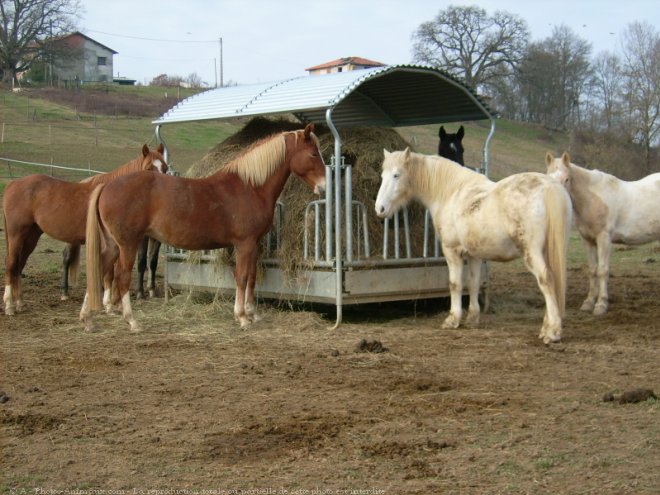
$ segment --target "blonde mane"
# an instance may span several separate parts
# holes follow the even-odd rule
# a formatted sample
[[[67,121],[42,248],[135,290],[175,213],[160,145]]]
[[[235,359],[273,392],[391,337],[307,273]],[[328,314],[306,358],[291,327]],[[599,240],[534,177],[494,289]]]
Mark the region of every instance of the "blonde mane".
[[[286,143],[285,139],[287,134],[294,133],[297,141],[299,131],[291,131],[278,134],[262,139],[254,143],[244,152],[221,169],[221,173],[230,173],[238,175],[244,183],[259,186],[263,185],[266,181],[280,165],[284,163],[286,152]]]
[[[407,167],[416,185],[415,189],[419,191],[421,196],[429,195],[438,199],[444,203],[450,194],[467,186],[490,181],[485,176],[464,167],[446,158],[410,152],[409,161]]]

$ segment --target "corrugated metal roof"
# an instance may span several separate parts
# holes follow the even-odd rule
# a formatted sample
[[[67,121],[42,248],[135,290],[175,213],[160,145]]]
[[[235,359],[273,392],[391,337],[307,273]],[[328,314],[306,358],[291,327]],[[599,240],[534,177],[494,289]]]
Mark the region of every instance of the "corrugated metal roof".
[[[212,119],[227,119],[246,116],[292,113],[303,122],[325,123],[326,109],[332,109],[332,121],[337,126],[366,125],[393,126],[406,126],[433,123],[492,119],[496,114],[469,88],[445,72],[430,67],[409,65],[397,65],[316,76],[305,76],[279,81],[249,85],[216,88],[185,99],[152,123],[156,125]]]

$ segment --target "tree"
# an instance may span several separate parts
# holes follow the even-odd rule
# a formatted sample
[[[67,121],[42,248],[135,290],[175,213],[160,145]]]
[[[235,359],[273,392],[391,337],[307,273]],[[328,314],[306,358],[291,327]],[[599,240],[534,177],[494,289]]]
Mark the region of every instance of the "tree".
[[[413,60],[439,68],[455,76],[463,78],[467,85],[485,92],[489,85],[503,73],[502,67],[515,67],[522,59],[529,37],[529,33],[526,22],[517,16],[503,11],[497,11],[492,17],[488,16],[485,10],[475,6],[465,7],[451,6],[438,13],[434,20],[421,24],[414,34]]]
[[[624,33],[623,48],[623,69],[625,76],[625,101],[628,109],[629,125],[634,139],[644,147],[647,168],[647,172],[651,172],[651,146],[658,141],[660,133],[660,36],[653,26],[647,23],[634,22],[630,24]]]
[[[74,29],[74,19],[78,16],[82,9],[78,0],[0,0],[0,68],[3,74],[3,81],[13,81],[18,73],[28,70],[33,63],[41,56],[47,54],[50,43],[55,37],[68,33]]]
[[[613,130],[617,116],[620,115],[620,96],[622,92],[623,73],[620,60],[617,55],[606,52],[601,52],[592,63],[593,72],[590,84],[593,98],[600,111],[598,116],[598,120],[605,120],[605,130],[609,132]]]
[[[522,93],[527,99],[528,115],[530,120],[557,128],[566,128],[580,122],[581,118],[580,110],[591,72],[589,60],[591,45],[580,38],[567,26],[554,27],[552,36],[541,42],[530,44],[524,60],[520,66],[519,81]]]

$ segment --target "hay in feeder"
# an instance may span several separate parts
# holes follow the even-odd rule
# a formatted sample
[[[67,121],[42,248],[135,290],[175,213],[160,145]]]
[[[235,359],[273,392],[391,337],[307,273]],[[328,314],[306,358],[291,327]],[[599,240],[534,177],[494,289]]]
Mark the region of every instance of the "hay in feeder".
[[[345,163],[352,165],[352,199],[363,204],[367,212],[367,220],[371,250],[370,258],[382,259],[383,241],[383,222],[372,211],[380,184],[380,175],[384,149],[391,151],[404,149],[410,145],[394,129],[378,127],[353,127],[339,130],[342,143],[342,153]],[[309,266],[311,261],[303,259],[304,225],[308,224],[310,257],[314,257],[314,218],[304,218],[308,202],[318,199],[306,185],[292,177],[287,183],[280,199],[284,205],[284,211],[279,249],[273,253],[265,253],[262,246],[262,258],[277,258],[280,266],[291,277],[295,277],[296,272]],[[279,132],[301,129],[303,124],[284,119],[269,119],[258,117],[252,119],[238,132],[217,145],[206,155],[190,167],[186,175],[190,177],[206,177],[221,169],[241,152],[258,140]],[[409,209],[413,246],[413,256],[420,256],[422,252],[422,235],[424,212],[420,205],[410,205]],[[322,153],[326,164],[330,164],[334,149],[334,138],[326,126],[317,124],[315,132],[320,141]],[[362,242],[363,236],[358,230],[361,225],[358,221],[359,212],[354,207],[353,218],[354,259],[357,259],[357,241]],[[389,253],[394,253],[394,235],[390,232]],[[325,231],[325,208],[321,207],[321,225]],[[325,237],[322,232],[320,242],[322,249],[321,258],[324,258]],[[364,249],[360,246],[359,257],[365,259]],[[345,231],[342,235],[345,244]],[[402,243],[401,252],[405,254]],[[403,233],[403,221],[400,228]]]

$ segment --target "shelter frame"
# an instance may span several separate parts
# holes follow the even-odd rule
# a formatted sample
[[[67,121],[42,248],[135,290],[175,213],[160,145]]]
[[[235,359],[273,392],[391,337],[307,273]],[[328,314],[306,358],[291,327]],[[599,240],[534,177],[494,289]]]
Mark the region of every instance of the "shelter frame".
[[[331,163],[326,165],[326,190],[324,200],[310,202],[308,207],[314,211],[315,236],[315,255],[302,275],[292,284],[275,259],[266,260],[263,278],[257,284],[256,292],[260,297],[279,298],[334,304],[336,308],[335,328],[342,322],[343,305],[363,303],[448,296],[448,265],[439,250],[437,237],[431,243],[433,249],[427,249],[433,230],[427,213],[424,229],[424,254],[420,257],[411,257],[408,247],[402,256],[398,249],[401,232],[399,216],[393,219],[396,251],[390,258],[386,236],[381,260],[368,257],[370,249],[367,231],[362,240],[367,256],[354,256],[356,245],[353,238],[354,206],[367,216],[368,207],[352,200],[352,166],[343,162],[342,143],[338,130],[339,126],[374,125],[393,127],[489,119],[491,127],[484,143],[480,171],[488,175],[490,142],[495,131],[496,116],[470,88],[448,74],[432,67],[399,65],[321,76],[307,76],[271,83],[239,87],[219,88],[188,98],[155,121],[157,138],[165,144],[161,131],[164,124],[189,121],[290,113],[303,123],[325,123],[333,134],[334,146]],[[165,289],[190,287],[233,292],[234,282],[230,267],[218,268],[213,255],[202,254],[196,263],[187,263],[187,254],[167,249],[165,266]],[[403,244],[409,246],[407,213],[403,212]],[[322,222],[325,226],[325,245],[321,257],[318,233]],[[487,287],[488,273],[487,263],[482,263],[482,287]],[[307,257],[307,232],[305,229],[305,253]],[[324,212],[324,222],[319,221],[322,207]],[[385,237],[390,230],[386,220]],[[278,207],[276,218],[282,213]],[[166,160],[169,153],[166,145]]]

